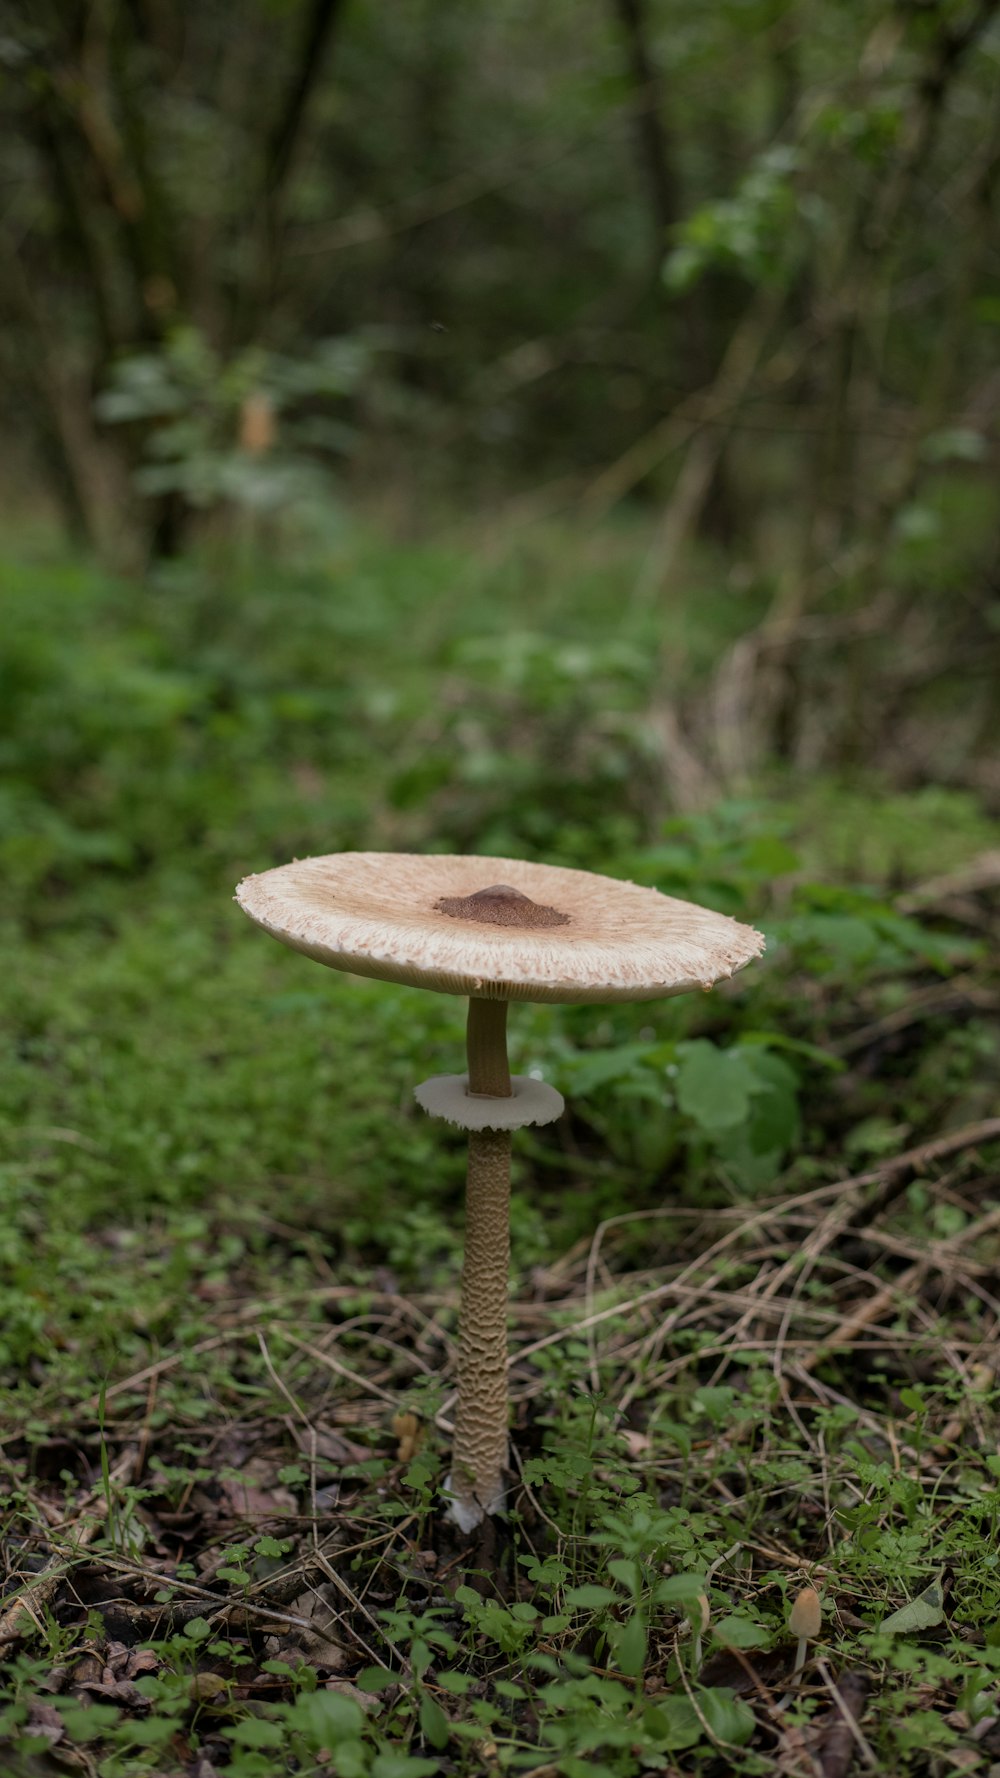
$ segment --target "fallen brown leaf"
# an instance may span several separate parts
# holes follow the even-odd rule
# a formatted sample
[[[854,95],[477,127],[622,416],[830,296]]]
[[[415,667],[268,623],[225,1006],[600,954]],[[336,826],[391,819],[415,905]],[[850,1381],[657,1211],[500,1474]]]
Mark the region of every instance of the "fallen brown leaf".
[[[325,1584],[307,1590],[288,1603],[287,1609],[290,1616],[306,1620],[307,1624],[297,1624],[289,1637],[268,1639],[267,1649],[269,1657],[283,1660],[293,1666],[298,1659],[331,1671],[337,1671],[343,1666],[345,1657],[340,1638],[338,1612],[335,1602],[338,1596],[331,1585]]]
[[[367,1714],[377,1712],[381,1706],[381,1700],[377,1695],[363,1691],[346,1679],[331,1678],[326,1681],[323,1689],[351,1699]]]
[[[89,1702],[92,1698],[116,1704],[145,1714],[149,1708],[149,1701],[132,1681],[125,1679],[118,1679],[109,1681],[95,1682],[91,1681],[81,1687],[74,1686],[74,1695],[83,1695],[83,1701]]]
[[[194,1701],[205,1702],[227,1691],[227,1681],[220,1675],[210,1671],[196,1673],[192,1678],[189,1687],[189,1695]]]
[[[340,1466],[365,1461],[372,1456],[372,1448],[357,1443],[327,1424],[320,1422],[315,1429],[316,1440],[315,1445],[316,1456],[329,1464]],[[306,1442],[302,1440],[302,1449],[306,1451]]]
[[[763,1689],[776,1689],[783,1686],[791,1672],[795,1645],[784,1644],[771,1650],[754,1650],[742,1655],[730,1650],[722,1650],[712,1655],[698,1674],[700,1684],[711,1687],[724,1687],[739,1695],[747,1695]]]
[[[34,1699],[30,1705],[28,1721],[23,1731],[25,1735],[43,1739],[53,1746],[63,1739],[65,1732],[60,1712],[54,1706]]]
[[[129,1650],[126,1673],[127,1678],[134,1679],[143,1674],[157,1671],[161,1663],[160,1658],[153,1649]]]
[[[74,1688],[83,1688],[95,1683],[102,1683],[106,1664],[94,1654],[87,1652],[75,1664],[72,1671],[72,1684]]]
[[[652,1440],[649,1434],[627,1428],[620,1433],[630,1457],[637,1458],[647,1454],[652,1447]]]
[[[220,1502],[232,1517],[250,1522],[256,1527],[261,1521],[290,1515],[297,1511],[297,1502],[289,1489],[277,1483],[275,1466],[266,1459],[252,1458],[242,1465],[239,1476],[226,1476],[219,1481]]]
[[[823,1778],[845,1778],[859,1748],[854,1730],[863,1712],[867,1696],[868,1682],[861,1674],[847,1672],[835,1681],[840,1701],[817,1722],[815,1751]]]

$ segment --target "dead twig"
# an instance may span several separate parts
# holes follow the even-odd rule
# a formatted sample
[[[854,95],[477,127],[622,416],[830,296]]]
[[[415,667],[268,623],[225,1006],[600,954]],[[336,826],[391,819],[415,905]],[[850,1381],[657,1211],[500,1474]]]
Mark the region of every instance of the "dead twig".
[[[377,1397],[395,1408],[399,1405],[398,1395],[389,1392],[376,1383],[354,1371],[314,1345],[301,1339],[280,1323],[274,1323],[268,1331],[272,1334],[286,1341],[321,1365],[348,1381],[361,1391]]]
[[[837,1056],[847,1056],[870,1047],[886,1038],[893,1036],[924,1020],[965,1011],[1000,1012],[1000,999],[993,993],[970,980],[959,978],[945,984],[937,984],[917,994],[906,1004],[837,1040],[829,1047]]]
[[[952,898],[1000,888],[1000,849],[985,851],[954,871],[934,877],[915,887],[897,900],[898,909],[905,913],[939,904]]]
[[[878,1771],[878,1761],[859,1726],[859,1720],[863,1712],[868,1690],[867,1680],[860,1673],[847,1673],[835,1684],[824,1662],[819,1660],[817,1666],[825,1687],[833,1699],[833,1707],[818,1723],[819,1740],[817,1754],[823,1778],[845,1778],[858,1752],[871,1770]]]
[[[16,1597],[0,1619],[0,1648],[43,1626],[39,1614],[51,1598],[59,1581],[73,1563],[93,1542],[108,1517],[112,1490],[127,1486],[133,1479],[138,1465],[138,1450],[133,1448],[125,1452],[110,1470],[107,1494],[103,1488],[92,1490],[80,1505],[70,1528],[66,1528],[58,1553],[42,1572],[32,1579]]]

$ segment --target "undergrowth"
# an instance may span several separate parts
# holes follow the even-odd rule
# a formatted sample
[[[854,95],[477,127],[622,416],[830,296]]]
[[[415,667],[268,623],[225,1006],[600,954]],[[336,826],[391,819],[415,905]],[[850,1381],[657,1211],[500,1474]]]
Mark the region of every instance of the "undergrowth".
[[[142,590],[63,559],[8,565],[1,675],[4,1060],[0,1083],[4,1535],[2,1760],[12,1773],[81,1770],[105,1778],[331,1772],[397,1778],[435,1772],[640,1773],[988,1772],[1000,1758],[997,1408],[997,902],[994,823],[965,793],[769,777],[754,796],[687,818],[665,808],[647,719],[660,651],[651,613],[621,608],[614,548],[581,583],[552,555],[522,560],[348,542],[334,559],[281,580],[186,562]],[[411,1088],[461,1054],[461,1001],[327,975],[264,941],[230,902],[237,877],[295,855],[351,848],[509,852],[626,876],[754,921],[769,939],[766,960],[716,994],[614,1008],[519,1008],[511,1028],[514,1062],[567,1094],[565,1119],[516,1143],[511,1311],[515,1473],[508,1516],[477,1546],[461,1546],[442,1517],[462,1218],[462,1144],[418,1115]],[[669,619],[695,664],[734,621],[722,592]],[[798,1676],[788,1614],[804,1587],[818,1590],[823,1620]]]

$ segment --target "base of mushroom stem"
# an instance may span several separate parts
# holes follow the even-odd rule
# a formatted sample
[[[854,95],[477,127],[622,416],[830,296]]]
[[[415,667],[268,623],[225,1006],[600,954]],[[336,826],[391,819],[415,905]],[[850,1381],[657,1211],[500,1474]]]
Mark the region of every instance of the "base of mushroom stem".
[[[447,1521],[454,1524],[464,1533],[469,1533],[481,1525],[486,1517],[497,1515],[504,1516],[506,1511],[506,1490],[501,1488],[486,1502],[461,1500],[453,1491],[453,1482],[450,1474],[444,1479],[444,1493],[451,1496],[448,1502],[445,1515]]]

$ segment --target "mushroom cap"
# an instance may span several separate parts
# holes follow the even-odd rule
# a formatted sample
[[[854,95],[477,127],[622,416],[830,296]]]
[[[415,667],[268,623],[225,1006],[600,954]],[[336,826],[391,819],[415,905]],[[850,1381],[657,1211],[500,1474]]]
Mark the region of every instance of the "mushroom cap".
[[[788,1620],[789,1628],[793,1635],[810,1640],[815,1640],[820,1636],[822,1628],[822,1609],[819,1595],[813,1587],[807,1586],[797,1594],[792,1605]]]
[[[589,872],[506,858],[347,852],[301,860],[243,879],[235,896],[246,915],[280,941],[335,969],[464,996],[560,1003],[592,1003],[651,999],[714,985],[763,952],[763,935],[728,917],[642,886]]]

